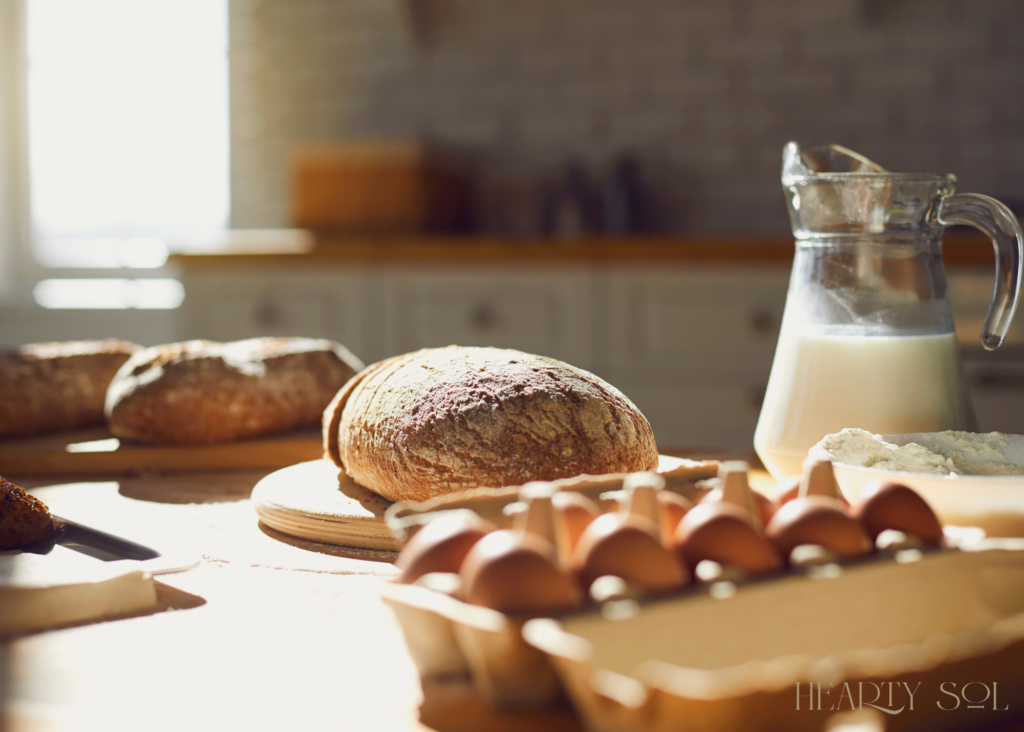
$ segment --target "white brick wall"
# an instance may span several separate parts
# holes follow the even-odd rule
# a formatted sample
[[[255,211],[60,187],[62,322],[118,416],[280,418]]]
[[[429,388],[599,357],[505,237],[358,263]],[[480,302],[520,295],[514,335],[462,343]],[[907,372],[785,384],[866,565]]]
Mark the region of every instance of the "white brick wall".
[[[637,153],[675,213],[668,220],[673,228],[700,230],[785,230],[788,225],[777,181],[781,147],[789,139],[847,144],[895,170],[957,172],[961,189],[1024,200],[1024,3],[1012,0],[549,0],[231,0],[233,217],[236,226],[277,226],[287,223],[287,155],[292,146],[305,141],[420,135],[469,149],[479,157],[485,194],[543,179],[571,157],[589,162],[598,173],[618,152]],[[500,230],[504,225],[484,208],[484,227]]]

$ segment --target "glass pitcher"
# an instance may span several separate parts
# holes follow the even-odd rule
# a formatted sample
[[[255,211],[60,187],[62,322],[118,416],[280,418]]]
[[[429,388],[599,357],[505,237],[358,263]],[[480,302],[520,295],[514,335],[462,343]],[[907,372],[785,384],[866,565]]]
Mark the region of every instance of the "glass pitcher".
[[[1000,345],[1016,309],[1021,284],[1024,241],[1018,221],[1004,205],[984,195],[954,193],[954,175],[891,173],[856,153],[834,145],[802,148],[791,141],[784,149],[782,179],[797,247],[779,340],[754,439],[755,448],[764,465],[778,478],[798,473],[809,448],[826,435],[850,427],[886,434],[978,429],[962,370],[946,289],[940,240],[945,226],[965,223],[990,236],[996,251],[995,287],[981,336],[982,346],[991,351]]]

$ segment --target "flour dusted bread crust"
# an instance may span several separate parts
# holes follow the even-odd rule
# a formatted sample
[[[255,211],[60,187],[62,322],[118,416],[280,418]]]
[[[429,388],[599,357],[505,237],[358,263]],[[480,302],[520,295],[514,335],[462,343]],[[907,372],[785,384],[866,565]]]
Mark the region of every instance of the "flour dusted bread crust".
[[[104,423],[104,400],[108,386],[118,370],[139,347],[134,344],[118,340],[100,340],[31,344],[0,353],[0,439],[85,427]]]
[[[177,444],[200,444],[252,437],[317,423],[330,400],[363,364],[340,344],[324,339],[292,338],[259,338],[229,343],[194,341],[163,345],[140,351],[119,370],[107,394],[106,411],[109,428],[115,436],[137,440]]]
[[[53,533],[53,520],[46,505],[42,501],[0,475],[0,550],[13,548],[37,542],[47,538]]]
[[[621,392],[592,374],[556,360],[506,349],[450,347],[424,350],[372,365],[348,383],[324,414],[326,453],[358,483],[393,501],[417,501],[448,492],[477,487],[497,487],[590,474],[622,473],[657,469],[658,454],[652,431],[644,416]]]

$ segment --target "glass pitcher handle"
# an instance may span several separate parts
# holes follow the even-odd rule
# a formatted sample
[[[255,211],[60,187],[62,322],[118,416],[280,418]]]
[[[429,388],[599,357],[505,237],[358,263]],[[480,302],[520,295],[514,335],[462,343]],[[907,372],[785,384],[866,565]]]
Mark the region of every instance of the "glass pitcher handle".
[[[979,194],[966,193],[947,196],[940,203],[936,219],[943,225],[968,225],[980,230],[990,238],[995,250],[995,278],[991,303],[981,332],[981,343],[986,350],[994,350],[1001,345],[1017,307],[1024,270],[1024,234],[1016,217],[1005,205],[990,197]]]

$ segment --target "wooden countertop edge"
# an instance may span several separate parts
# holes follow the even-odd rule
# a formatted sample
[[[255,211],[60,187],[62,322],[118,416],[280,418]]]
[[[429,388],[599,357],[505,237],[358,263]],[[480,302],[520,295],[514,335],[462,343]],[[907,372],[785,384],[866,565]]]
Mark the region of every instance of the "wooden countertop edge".
[[[410,263],[481,264],[638,263],[657,262],[726,264],[730,265],[769,264],[789,266],[794,250],[792,235],[761,235],[737,235],[614,237],[592,237],[568,240],[554,239],[523,239],[492,237],[437,237],[320,239],[312,251],[285,253],[258,253],[180,254],[170,257],[172,262],[188,269],[289,265],[360,264],[399,265]],[[943,248],[945,264],[953,266],[991,266],[994,260],[991,244],[981,235],[946,235]]]

